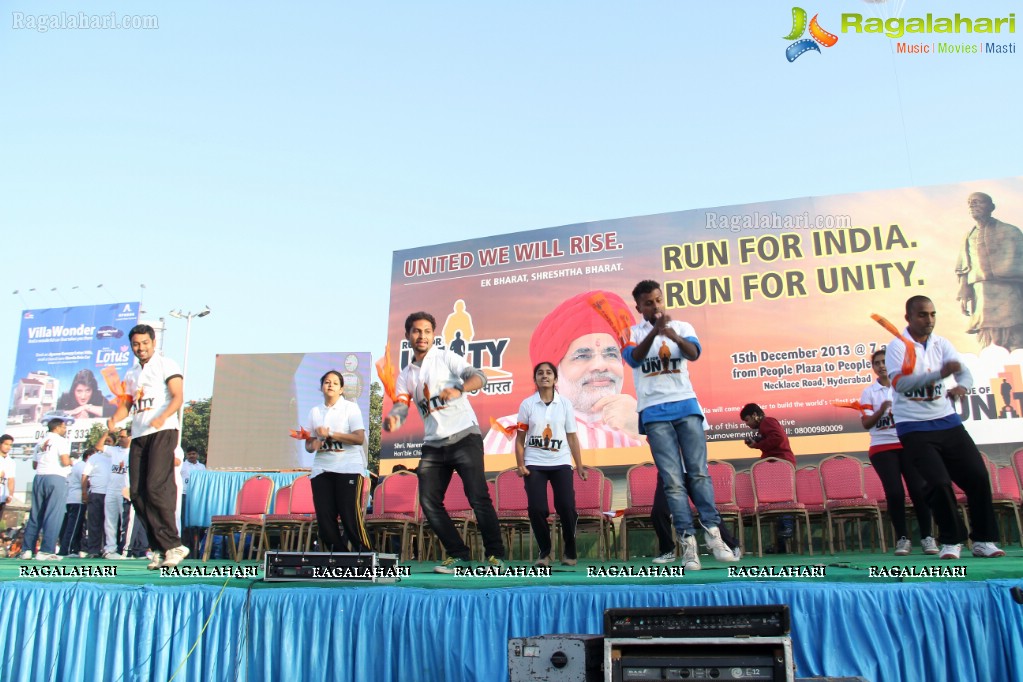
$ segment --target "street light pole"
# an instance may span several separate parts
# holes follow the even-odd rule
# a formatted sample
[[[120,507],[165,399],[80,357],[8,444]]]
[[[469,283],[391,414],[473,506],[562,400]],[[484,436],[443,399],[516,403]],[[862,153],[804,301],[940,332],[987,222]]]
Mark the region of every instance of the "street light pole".
[[[183,375],[182,382],[182,404],[178,412],[179,424],[178,445],[180,448],[182,442],[183,426],[183,414],[185,403],[184,397],[185,385],[188,375],[188,364],[191,326],[192,319],[204,317],[211,313],[211,309],[207,305],[203,310],[197,313],[183,313],[181,309],[169,311],[169,315],[175,318],[186,320],[186,336],[184,357],[182,371]]]

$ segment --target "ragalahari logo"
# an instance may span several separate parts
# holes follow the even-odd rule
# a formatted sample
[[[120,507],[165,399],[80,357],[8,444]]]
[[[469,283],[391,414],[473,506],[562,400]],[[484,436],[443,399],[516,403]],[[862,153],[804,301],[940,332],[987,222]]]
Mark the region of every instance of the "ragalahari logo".
[[[783,39],[796,41],[787,47],[785,52],[787,60],[791,63],[803,54],[811,50],[821,52],[819,45],[826,47],[832,47],[837,43],[838,37],[822,28],[817,21],[819,15],[815,14],[807,27],[807,12],[799,7],[792,7],[792,31]],[[811,38],[801,38],[808,27]]]

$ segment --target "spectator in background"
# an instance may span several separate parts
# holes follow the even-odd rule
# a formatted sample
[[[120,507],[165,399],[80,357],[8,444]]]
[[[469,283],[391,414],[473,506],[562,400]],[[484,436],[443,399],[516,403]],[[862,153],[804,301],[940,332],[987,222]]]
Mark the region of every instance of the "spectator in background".
[[[795,466],[796,460],[785,431],[777,419],[766,416],[762,409],[759,405],[751,403],[744,406],[740,413],[741,419],[755,432],[744,439],[747,447],[761,451],[760,458],[767,458],[772,457],[786,460]]]
[[[120,549],[124,547],[120,537],[127,531],[128,517],[125,503],[128,497],[125,493],[128,483],[129,449],[131,441],[131,436],[127,429],[118,429],[113,434],[118,445],[105,445],[106,439],[102,436],[96,447],[106,453],[109,458],[109,474],[106,487],[103,491],[105,495],[104,508],[104,544],[102,557],[107,560],[119,560],[125,558]]]
[[[67,425],[62,418],[53,418],[47,424],[48,432],[35,448],[33,466],[36,472],[32,488],[32,505],[25,531],[23,551],[19,557],[24,560],[32,559],[35,553],[36,543],[41,531],[42,538],[36,560],[43,561],[57,561],[62,558],[55,551],[67,494],[67,476],[70,470],[71,460],[70,455],[71,443],[66,439]]]
[[[66,510],[60,544],[60,555],[67,556],[78,553],[80,549],[80,540],[84,526],[86,499],[83,490],[83,472],[87,464],[87,460],[96,449],[88,448],[80,459],[75,459],[68,477]]]
[[[190,553],[195,554],[198,550],[197,534],[193,526],[189,524],[187,506],[187,499],[189,484],[192,474],[196,471],[206,471],[206,466],[199,459],[199,454],[196,448],[190,446],[185,452],[185,460],[181,466],[181,524],[184,544],[189,547]]]
[[[7,434],[3,434],[0,438],[0,519],[2,519],[4,508],[13,495],[15,490],[15,478],[16,468],[15,463],[10,454],[13,444],[13,437]]]
[[[106,435],[100,439],[94,453],[89,457],[83,470],[83,497],[86,501],[86,537],[84,550],[78,554],[83,558],[101,558],[103,549],[105,520],[105,504],[106,492],[111,472],[110,457],[105,450],[106,446],[112,444]]]

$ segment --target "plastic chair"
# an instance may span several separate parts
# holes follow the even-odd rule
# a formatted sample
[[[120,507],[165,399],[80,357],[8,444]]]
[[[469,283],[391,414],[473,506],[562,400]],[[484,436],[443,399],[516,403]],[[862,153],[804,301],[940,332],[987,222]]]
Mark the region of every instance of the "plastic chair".
[[[308,474],[295,479],[289,488],[290,492],[288,506],[282,508],[279,504],[275,505],[275,512],[266,516],[263,531],[268,535],[272,532],[278,532],[281,537],[281,550],[286,551],[309,551],[311,546],[312,530],[316,522],[315,509],[312,498],[311,480]]]
[[[602,471],[595,467],[586,467],[587,478],[584,482],[580,477],[577,469],[573,474],[573,483],[575,492],[576,510],[578,515],[577,534],[581,531],[592,529],[596,529],[598,536],[598,555],[602,561],[607,559],[610,552],[610,533],[608,529],[612,519],[604,513],[610,506],[610,490],[606,487],[610,482],[604,476]]]
[[[212,550],[213,538],[219,535],[227,536],[230,544],[231,554],[236,562],[240,562],[245,545],[246,538],[251,535],[251,542],[248,555],[251,559],[254,545],[258,556],[262,551],[264,515],[268,512],[273,492],[274,484],[271,478],[261,475],[257,475],[246,480],[236,498],[235,513],[230,515],[216,515],[211,518],[211,522],[206,534],[203,561],[207,561]],[[239,542],[235,543],[235,532],[240,535]]]
[[[365,523],[367,529],[377,529],[381,534],[377,546],[386,552],[386,540],[392,534],[400,534],[400,554],[403,561],[411,558],[412,541],[417,540],[417,555],[423,557],[423,534],[424,522],[418,500],[419,480],[415,473],[404,471],[399,471],[383,477],[377,487],[373,514],[366,514]]]
[[[513,559],[513,537],[517,535],[520,555],[522,551],[523,537],[527,537],[529,542],[527,558],[532,556],[533,548],[531,526],[528,515],[528,502],[524,484],[517,473],[517,468],[511,468],[500,472],[495,479],[495,493],[494,502],[500,528],[505,537],[505,544],[508,550],[508,558]],[[549,508],[553,513],[553,507],[549,496]]]
[[[653,528],[651,516],[658,472],[652,461],[632,466],[627,472],[626,478],[627,490],[627,500],[626,509],[622,511],[620,524],[621,552],[622,560],[626,562],[629,558],[628,537],[629,530],[643,530]]]
[[[286,552],[286,542],[284,529],[275,526],[271,523],[271,519],[280,513],[287,512],[290,506],[290,501],[292,489],[290,485],[278,489],[274,496],[273,513],[267,514],[264,518],[262,545],[265,548],[269,548],[271,535],[277,533],[280,537],[279,547]]]
[[[761,522],[766,518],[789,515],[804,518],[809,550],[811,557],[813,553],[809,516],[804,505],[796,500],[795,469],[791,463],[785,460],[774,458],[760,459],[753,464],[750,470],[756,507],[754,515],[756,526],[758,556],[763,556],[763,548]],[[794,537],[798,538],[798,531]]]
[[[970,522],[966,495],[964,490],[953,481],[952,484],[953,492],[956,498],[957,510],[961,517],[968,532],[970,531]]]
[[[822,548],[823,553],[826,531],[824,527],[826,519],[826,512],[824,502],[824,494],[817,466],[806,466],[796,470],[796,493],[797,501],[804,504],[811,523],[819,522],[821,528]]]
[[[891,536],[893,545],[900,539],[895,536],[894,528],[890,521],[890,515],[887,514],[888,508],[888,504],[883,484],[877,471],[870,462],[864,462],[863,467],[864,490],[867,497],[875,500],[877,505],[885,519],[884,528],[891,530],[892,534]],[[903,480],[903,488],[906,484]],[[905,496],[905,489],[903,492]]]
[[[454,471],[444,497],[444,505],[445,509],[457,528],[460,536],[465,543],[470,547],[470,551],[475,555],[475,535],[469,536],[470,529],[476,527],[476,519],[470,503],[464,491],[464,485],[460,475]],[[434,546],[439,546],[442,554],[444,554],[444,548],[439,543],[435,545],[436,535],[431,532],[428,536],[426,556],[432,556]]]
[[[864,492],[868,498],[876,500],[879,508],[883,511],[887,511],[887,500],[882,481],[873,465],[869,463],[863,463]]]
[[[981,453],[987,470],[992,490],[992,504],[997,515],[1008,515],[1015,520],[1017,530],[1020,534],[1021,546],[1023,546],[1023,525],[1021,521],[1019,507],[1019,492],[1017,488],[1014,495],[1009,491],[1003,491],[1001,487],[1001,479],[998,469],[986,454]],[[1003,533],[1002,542],[1006,545],[1008,534],[1003,523],[998,526]]]
[[[736,473],[734,467],[730,463],[723,461],[708,461],[708,471],[713,483],[715,499],[715,505],[722,522],[730,519],[736,522],[737,530],[736,537],[741,540],[743,536],[743,520],[741,507],[737,504],[735,487]]]
[[[1013,453],[1010,459],[1010,465],[1014,472],[1019,490],[1023,491],[1023,447]]]
[[[859,521],[866,519],[876,521],[878,541],[882,552],[886,552],[886,546],[880,508],[876,499],[868,497],[865,490],[862,460],[842,454],[838,454],[824,459],[818,467],[825,496],[825,506],[829,540],[829,549],[834,555],[834,527],[836,523],[843,527],[845,521],[855,521],[859,546],[862,550],[862,538],[859,532]],[[840,544],[844,549],[844,532],[840,537]]]
[[[753,516],[756,510],[756,500],[753,489],[752,477],[749,471],[736,472],[735,485],[736,501],[742,513],[748,517]]]

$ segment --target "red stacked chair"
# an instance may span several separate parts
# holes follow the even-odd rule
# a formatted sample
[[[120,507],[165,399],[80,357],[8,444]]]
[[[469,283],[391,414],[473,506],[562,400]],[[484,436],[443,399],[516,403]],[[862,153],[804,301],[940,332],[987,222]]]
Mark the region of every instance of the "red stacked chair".
[[[1015,490],[1015,496],[1011,491],[1003,491],[1001,487],[1001,480],[997,468],[987,455],[982,453],[983,460],[987,469],[992,491],[992,501],[995,512],[999,515],[1007,514],[1014,519],[1023,545],[1023,527],[1021,523],[1019,507],[1019,490]],[[1003,544],[1007,544],[1007,532],[1002,537]],[[1004,529],[1004,524],[999,524],[1000,528]]]
[[[587,478],[584,482],[579,476],[578,470],[574,471],[573,480],[575,494],[576,508],[578,515],[577,533],[583,530],[594,529],[598,532],[598,553],[601,560],[606,560],[610,552],[610,534],[608,527],[611,523],[611,517],[603,513],[610,505],[610,498],[605,503],[605,495],[609,490],[605,483],[610,483],[604,476],[601,470],[593,467],[586,467]]]
[[[761,521],[766,518],[789,515],[804,519],[810,555],[812,555],[812,539],[809,518],[805,505],[796,500],[795,469],[791,463],[785,460],[774,458],[767,458],[756,461],[750,469],[752,478],[756,509],[754,516],[756,525],[758,556],[763,556]],[[798,542],[798,530],[795,536]]]
[[[811,523],[817,520],[821,524],[822,550],[826,532],[824,526],[826,518],[826,512],[824,502],[824,494],[818,469],[814,466],[807,466],[796,470],[796,486],[797,500],[805,505]]]
[[[620,528],[622,560],[627,561],[629,557],[628,542],[628,533],[629,529],[652,529],[651,514],[657,479],[657,470],[652,461],[632,466],[627,473],[627,505],[621,516]]]
[[[373,513],[366,515],[365,522],[367,528],[381,531],[378,547],[386,551],[387,545],[386,540],[392,534],[400,534],[400,554],[402,560],[409,560],[412,556],[412,541],[418,541],[418,556],[423,557],[423,532],[424,522],[418,500],[418,476],[409,471],[398,471],[381,479],[377,487]]]
[[[736,473],[734,468],[730,463],[722,461],[708,461],[708,472],[713,482],[716,508],[723,523],[729,519],[734,519],[737,526],[736,538],[742,539],[744,526],[741,508],[736,499]]]
[[[257,475],[246,480],[236,498],[235,513],[230,515],[214,515],[206,534],[205,547],[203,561],[208,561],[212,548],[212,540],[218,535],[226,536],[230,544],[231,553],[236,563],[241,561],[247,536],[252,540],[248,555],[250,559],[254,551],[257,555],[262,552],[262,545],[264,516],[268,512],[272,497],[274,485],[271,478],[261,475]],[[235,532],[240,535],[239,542],[235,543]]]
[[[830,551],[834,555],[834,526],[837,522],[841,526],[847,520],[856,522],[857,537],[862,551],[862,538],[859,532],[859,521],[864,519],[876,521],[878,541],[882,552],[886,551],[882,518],[877,499],[869,497],[866,493],[863,474],[863,463],[858,459],[846,455],[838,454],[825,459],[818,465],[825,496],[825,506],[828,530]],[[844,532],[840,537],[840,544],[844,547]]]
[[[528,501],[523,480],[518,476],[517,468],[510,468],[499,473],[495,481],[495,507],[500,527],[504,535],[509,559],[513,559],[513,536],[518,535],[519,554],[522,554],[523,536],[528,537],[528,558],[532,557],[533,547],[531,527],[528,515]],[[548,493],[549,509],[553,514],[552,500]],[[554,536],[552,527],[552,539]]]
[[[281,549],[285,551],[309,551],[311,546],[312,530],[316,522],[312,497],[311,480],[308,474],[295,479],[289,487],[288,505],[282,506],[279,502],[275,504],[274,513],[266,516],[264,526],[264,534],[268,535],[273,532],[281,533]]]
[[[471,551],[475,552],[475,545],[474,538],[469,536],[470,528],[476,525],[475,516],[470,503],[464,491],[464,484],[459,474],[454,471],[444,497],[444,505],[445,509],[457,528],[460,536],[465,543],[469,546]],[[430,532],[426,557],[431,556],[433,551],[435,535]]]

